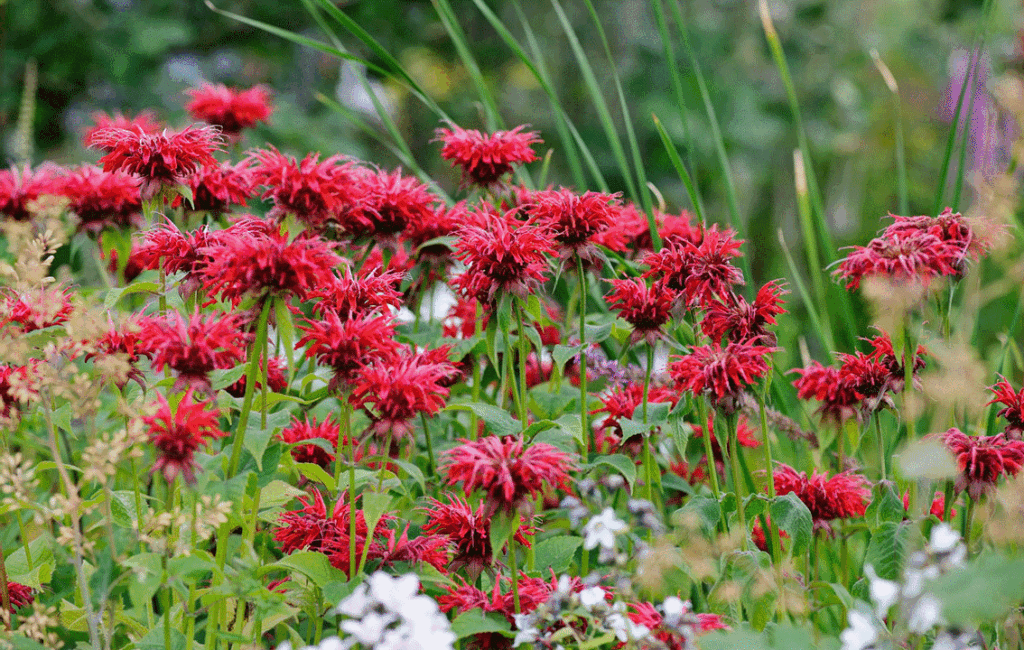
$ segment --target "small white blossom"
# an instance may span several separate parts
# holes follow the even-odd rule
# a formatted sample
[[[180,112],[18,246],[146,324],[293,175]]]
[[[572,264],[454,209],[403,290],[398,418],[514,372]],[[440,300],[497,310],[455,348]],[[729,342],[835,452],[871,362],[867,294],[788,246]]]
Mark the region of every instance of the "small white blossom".
[[[590,519],[584,528],[583,532],[585,537],[583,546],[587,550],[593,550],[599,546],[603,549],[614,550],[616,546],[616,534],[626,529],[626,523],[616,517],[614,510],[609,507],[603,510],[601,514]]]
[[[625,604],[620,601],[615,603],[613,607],[614,611],[605,618],[604,622],[610,631],[614,632],[620,642],[636,641],[642,639],[648,635],[650,631],[646,626],[634,623],[625,613]]]
[[[939,554],[948,552],[954,549],[954,548],[960,540],[960,535],[956,532],[946,523],[940,523],[932,528],[930,543],[929,545],[932,551]]]
[[[878,639],[878,631],[872,617],[860,611],[852,609],[848,612],[849,627],[841,633],[842,650],[864,650],[872,646]]]
[[[875,613],[880,618],[884,618],[889,609],[899,600],[899,584],[895,582],[878,577],[871,565],[865,565],[864,570],[870,582],[870,597],[876,606]]]
[[[605,591],[600,587],[596,586],[581,590],[579,596],[581,605],[588,610],[592,610],[596,607],[605,605]]]
[[[662,607],[663,619],[666,625],[670,627],[674,627],[678,626],[682,617],[689,609],[688,603],[675,596],[666,597]]]
[[[910,613],[907,623],[908,629],[912,632],[922,634],[926,633],[937,625],[943,623],[943,619],[941,613],[941,603],[936,597],[926,593],[919,598]]]

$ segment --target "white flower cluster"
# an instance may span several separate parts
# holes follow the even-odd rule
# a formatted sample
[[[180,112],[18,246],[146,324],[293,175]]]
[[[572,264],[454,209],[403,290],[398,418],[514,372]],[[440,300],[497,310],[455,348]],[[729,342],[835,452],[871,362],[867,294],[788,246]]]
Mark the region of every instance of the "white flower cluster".
[[[372,650],[452,650],[456,635],[451,632],[448,620],[439,610],[435,601],[428,596],[419,594],[419,580],[414,574],[408,574],[396,578],[383,572],[377,572],[340,603],[333,613],[344,616],[340,626],[343,637],[331,637],[322,641],[319,646],[310,646],[302,650]],[[279,645],[277,650],[292,650],[290,643]]]
[[[926,589],[930,581],[964,564],[967,552],[957,533],[944,522],[933,527],[929,544],[922,550],[911,555],[904,570],[902,583],[880,578],[869,564],[865,566],[865,573],[869,580],[869,592],[874,610],[861,606],[848,611],[849,627],[841,634],[842,650],[878,650],[895,647],[894,639],[883,621],[893,607],[898,605],[907,632],[922,635],[947,624],[942,615],[941,601]],[[933,650],[979,650],[976,633],[942,628],[934,639]]]

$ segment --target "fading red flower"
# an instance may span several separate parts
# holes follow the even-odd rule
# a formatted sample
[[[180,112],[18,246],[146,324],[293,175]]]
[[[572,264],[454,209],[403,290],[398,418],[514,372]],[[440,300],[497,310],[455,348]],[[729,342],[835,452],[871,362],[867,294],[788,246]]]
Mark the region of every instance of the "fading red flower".
[[[554,446],[544,443],[535,443],[528,446],[521,438],[488,436],[475,441],[461,440],[462,444],[447,452],[444,463],[440,469],[448,484],[462,483],[467,495],[478,488],[486,491],[484,517],[490,517],[500,509],[507,513],[519,511],[529,514],[532,507],[530,501],[547,487],[566,489],[569,484],[568,472],[575,468],[571,457]]]
[[[332,391],[350,390],[366,368],[375,362],[386,359],[398,353],[399,345],[394,339],[394,319],[390,315],[370,314],[343,320],[334,312],[324,311],[318,320],[308,320],[300,329],[305,335],[295,344],[297,349],[309,343],[306,353],[307,358],[314,358],[333,369],[334,375],[329,386]]]
[[[0,290],[0,331],[10,324],[17,327],[22,333],[26,333],[65,323],[73,312],[69,289],[58,284],[24,290],[20,292],[9,290]]]
[[[34,594],[35,590],[28,586],[15,582],[8,581],[6,584],[9,598],[11,615],[23,607],[33,604],[35,599]]]
[[[592,258],[596,250],[593,238],[599,233],[607,230],[614,221],[621,206],[619,195],[590,192],[579,194],[565,188],[557,190],[536,191],[531,194],[530,201],[525,207],[526,211],[540,223],[548,227],[563,256],[576,255],[588,260]]]
[[[158,120],[151,111],[142,111],[133,118],[128,117],[119,112],[109,115],[103,112],[96,112],[92,113],[93,125],[83,134],[83,145],[89,146],[94,135],[100,131],[111,128],[130,130],[140,130],[145,133],[154,134],[164,129],[164,124]]]
[[[193,193],[192,200],[183,202],[183,197],[179,196],[173,202],[173,206],[186,205],[187,209],[194,212],[207,212],[218,215],[228,211],[232,206],[245,204],[252,195],[255,189],[253,175],[248,166],[248,161],[243,161],[233,165],[229,162],[203,166],[185,180]]]
[[[815,529],[822,529],[831,532],[830,520],[856,518],[864,515],[871,496],[870,484],[865,477],[849,472],[837,474],[830,478],[826,475],[814,472],[809,478],[805,472],[797,473],[791,466],[779,465],[773,476],[776,493],[781,496],[794,492],[811,513]]]
[[[141,357],[148,355],[147,345],[142,342],[142,329],[139,316],[133,314],[116,326],[108,317],[109,328],[96,342],[97,352],[86,354],[86,361],[94,356],[107,355],[122,355],[129,365],[129,370],[122,383],[118,382],[119,388],[123,388],[129,380],[134,380],[142,387],[144,380],[142,373],[136,366]]]
[[[463,184],[489,188],[500,185],[503,176],[512,172],[514,165],[532,162],[539,159],[530,145],[543,142],[536,132],[524,131],[526,125],[520,125],[508,131],[499,131],[486,135],[477,130],[466,130],[456,126],[452,129],[442,128],[437,129],[435,141],[440,141],[444,143],[441,154],[442,158],[461,168]]]
[[[642,277],[659,279],[668,287],[682,292],[686,304],[706,305],[713,299],[729,293],[733,285],[744,284],[742,272],[730,262],[732,258],[741,256],[739,249],[744,240],[735,240],[736,233],[730,229],[720,231],[716,225],[704,231],[701,241],[696,244],[684,238],[674,238],[667,241],[665,246],[659,252],[646,254],[642,260],[649,268]]]
[[[466,298],[474,298],[487,305],[494,303],[498,293],[507,293],[524,298],[535,290],[545,278],[547,269],[546,259],[553,251],[550,234],[546,227],[537,224],[535,218],[522,222],[514,218],[516,209],[503,214],[485,213],[480,225],[469,226],[461,230],[455,256],[467,266],[466,270],[451,282]]]
[[[364,174],[362,178],[362,198],[356,210],[351,211],[342,224],[350,232],[356,236],[369,236],[379,238],[392,237],[409,229],[430,221],[434,216],[434,205],[439,198],[430,191],[429,187],[414,176],[403,176],[399,168],[391,173],[380,171]]]
[[[62,179],[62,194],[69,199],[68,209],[80,219],[79,231],[98,232],[108,225],[119,227],[128,226],[141,210],[141,200],[138,179],[123,172],[107,172],[94,165],[82,165]]]
[[[482,571],[486,569],[490,570],[495,563],[490,544],[490,518],[483,515],[483,501],[481,500],[475,512],[468,502],[449,495],[450,503],[445,503],[436,499],[429,499],[429,507],[426,511],[427,522],[423,527],[423,533],[446,537],[454,547],[454,556],[446,570],[455,571],[465,567],[471,580],[475,581]],[[521,518],[519,527],[514,534],[514,541],[527,548],[531,547],[529,541],[525,535],[534,532],[525,519]]]
[[[13,167],[8,170],[0,170],[0,214],[16,221],[29,221],[33,215],[28,206],[40,197],[46,195],[61,195],[63,185],[62,170],[54,164],[44,164],[33,170],[26,165],[22,168]]]
[[[304,422],[295,417],[290,425],[282,429],[278,435],[278,439],[285,444],[294,444],[316,439],[321,439],[327,442],[332,449],[337,449],[340,435],[340,429],[338,424],[333,418],[329,417],[320,422],[307,414]],[[315,444],[299,444],[291,449],[291,455],[296,462],[303,463],[312,463],[328,470],[335,461],[335,454],[326,450]]]
[[[740,393],[760,379],[768,370],[767,355],[774,352],[776,348],[746,343],[730,343],[724,347],[717,343],[707,346],[693,346],[690,354],[679,357],[670,365],[669,371],[679,390],[688,390],[697,395],[707,392],[716,406],[732,413],[737,407],[736,402]]]
[[[761,287],[752,305],[741,296],[730,292],[709,301],[705,306],[705,314],[701,324],[702,331],[713,341],[721,341],[725,335],[732,342],[750,341],[774,346],[777,340],[775,334],[768,331],[767,327],[776,324],[775,316],[787,312],[782,307],[783,301],[781,296],[788,293],[778,280],[774,280]]]
[[[993,399],[985,404],[989,405],[995,403],[1001,404],[1005,407],[998,411],[997,415],[1006,419],[1008,424],[1004,432],[1007,438],[1014,440],[1021,440],[1024,435],[1024,388],[1016,392],[1005,377],[1000,376],[1000,380],[994,385],[987,388],[995,395]]]
[[[266,376],[268,391],[282,393],[287,386],[287,378],[285,374],[286,366],[285,361],[279,357],[271,357],[268,364],[265,358],[259,358],[257,375],[254,384],[254,392],[262,391],[264,376]],[[243,399],[245,392],[247,379],[245,373],[225,389],[227,393],[235,397]]]
[[[37,361],[32,361],[25,365],[18,365],[0,364],[0,423],[7,423],[18,416],[20,408],[38,400],[39,396],[36,369]]]
[[[229,434],[219,429],[219,412],[213,405],[213,400],[194,402],[192,388],[189,388],[172,413],[170,406],[164,397],[158,393],[158,409],[155,415],[143,418],[149,428],[149,437],[159,453],[152,471],[161,471],[166,481],[170,484],[180,474],[187,483],[194,483],[196,465],[193,454],[211,439],[223,438]]]
[[[477,308],[483,306],[474,298],[459,298],[455,304],[450,307],[443,322],[443,337],[468,339],[473,337],[476,332]],[[486,330],[488,319],[487,311],[481,309],[481,317],[482,321],[480,327],[481,332]]]
[[[962,257],[978,260],[991,246],[990,242],[979,237],[968,221],[959,213],[953,213],[952,208],[946,207],[937,217],[923,216],[902,216],[889,214],[895,221],[883,231],[883,237],[891,238],[900,235],[926,232],[935,236],[960,248],[962,252]]]
[[[376,268],[366,264],[355,276],[348,265],[342,265],[342,275],[324,288],[313,291],[309,297],[320,299],[313,306],[314,312],[332,311],[345,320],[378,311],[385,311],[401,306],[402,296],[395,287],[400,284],[402,277],[399,273],[388,271],[381,272]]]
[[[977,500],[994,486],[1001,475],[1006,474],[1014,477],[1024,465],[1024,442],[1009,439],[1003,434],[988,436],[970,436],[953,427],[942,435],[942,441],[956,458],[960,469],[960,474],[955,484],[956,491],[966,490],[973,500]]]
[[[433,417],[444,405],[450,390],[446,387],[446,380],[459,371],[447,359],[448,348],[440,348],[434,351],[402,356],[395,356],[373,364],[363,369],[356,380],[350,398],[352,404],[364,410],[371,419],[371,429],[380,439],[390,435],[394,441],[413,436],[411,419],[420,414]]]
[[[751,425],[745,416],[739,416],[737,423],[737,439],[740,446],[750,448],[757,448],[761,443],[755,436],[756,431]],[[711,445],[716,461],[724,461],[723,447],[716,435],[715,431],[713,418],[709,415],[707,428],[710,432],[711,438]],[[693,438],[703,438],[705,427],[698,425],[692,425],[693,433]]]
[[[235,314],[201,314],[197,311],[186,319],[176,312],[160,317],[143,319],[140,324],[142,329],[141,339],[144,343],[145,351],[151,356],[154,369],[160,372],[166,365],[178,374],[175,390],[190,387],[205,391],[210,390],[209,373],[216,369],[226,369],[234,367],[243,361],[246,354],[245,348],[251,336],[242,331],[242,316]]]
[[[929,514],[936,517],[940,521],[944,521],[945,497],[944,493],[940,491],[935,491],[933,499],[930,507]],[[902,501],[904,509],[909,513],[910,507],[910,493],[908,491],[904,493]],[[950,515],[951,520],[956,516],[956,509],[951,508]]]
[[[240,234],[220,237],[203,251],[210,260],[203,270],[206,289],[211,294],[219,294],[223,300],[237,306],[246,296],[253,295],[261,298],[268,294],[288,296],[293,294],[301,300],[309,299],[315,291],[332,286],[337,280],[332,270],[344,261],[334,251],[334,245],[316,236],[301,235],[293,239],[275,229],[268,234]]]
[[[638,408],[642,408],[644,386],[642,382],[629,382],[614,387],[600,397],[603,406],[590,412],[592,416],[606,414],[599,426],[604,431],[606,444],[619,448],[629,446],[630,456],[639,457],[641,440],[635,434],[624,439],[620,421],[626,419],[632,419]],[[670,388],[661,386],[648,386],[648,404],[667,403],[674,407],[679,398],[678,394]]]
[[[244,90],[231,89],[221,84],[204,83],[200,88],[185,91],[192,99],[185,108],[193,118],[220,127],[226,136],[237,137],[243,129],[252,127],[258,122],[266,122],[273,110],[270,104],[270,91],[261,85]]]
[[[879,275],[902,281],[915,280],[926,286],[937,276],[958,276],[964,252],[958,245],[925,231],[906,231],[874,239],[865,247],[854,246],[849,254],[839,264],[833,274],[847,281],[846,289],[857,289],[864,277]]]
[[[140,128],[124,129],[111,127],[93,132],[88,140],[89,146],[101,149],[107,153],[98,161],[106,172],[118,170],[139,176],[142,180],[141,195],[143,200],[150,200],[163,188],[187,183],[185,178],[203,166],[217,164],[212,153],[223,147],[223,140],[218,131],[210,127],[197,128],[190,126],[179,132],[165,130],[160,133],[147,133]]]
[[[281,220],[288,214],[292,214],[306,225],[314,229],[320,229],[330,220],[358,202],[360,189],[359,176],[355,170],[354,163],[339,155],[330,156],[321,162],[319,154],[309,154],[301,162],[272,148],[255,151],[249,155],[255,183],[267,188],[260,198],[273,200],[273,207],[268,213],[269,217]]]
[[[653,346],[663,333],[662,329],[671,318],[672,307],[680,293],[658,282],[654,282],[650,288],[642,278],[617,279],[610,280],[614,290],[604,298],[611,309],[634,327],[630,342],[634,344],[643,341]]]

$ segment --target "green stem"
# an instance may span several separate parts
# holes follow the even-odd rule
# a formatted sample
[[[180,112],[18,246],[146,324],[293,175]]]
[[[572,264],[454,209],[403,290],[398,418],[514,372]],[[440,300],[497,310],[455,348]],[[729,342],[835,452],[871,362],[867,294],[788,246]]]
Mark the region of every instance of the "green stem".
[[[944,497],[943,520],[944,522],[949,523],[951,515],[951,511],[954,498],[954,482],[951,480],[946,480],[944,488]]]
[[[472,364],[472,379],[473,383],[471,388],[473,403],[479,403],[481,396],[481,377],[480,360],[475,352],[471,352]],[[483,328],[483,307],[479,302],[475,301],[474,332],[474,338],[478,340]],[[479,424],[479,416],[474,412],[470,412],[470,427],[469,438],[474,441],[477,440]]]
[[[354,440],[350,433],[350,424],[347,417],[343,426],[349,446],[349,488],[348,492],[349,518],[349,576],[350,580],[355,577],[356,559],[356,520],[355,469],[356,465],[355,450],[356,445]]]
[[[970,554],[970,545],[976,501],[969,494],[965,496],[968,504],[967,507],[967,511],[964,518],[963,531],[962,536],[969,557]]]
[[[238,472],[241,453],[251,411],[255,383],[259,372],[259,360],[266,343],[269,316],[272,301],[269,297],[264,299],[249,353],[249,365],[246,372],[246,382],[242,409],[235,430],[235,435],[232,447],[227,478],[231,480]],[[266,408],[266,398],[262,407]]]
[[[736,496],[738,514],[742,528],[741,547],[743,551],[748,550],[748,542],[749,532],[745,515],[745,505],[744,501],[745,495],[740,465],[740,446],[738,440],[738,417],[736,413],[725,416],[729,437],[728,441],[733,470],[733,486]],[[710,440],[710,435],[706,436]]]
[[[518,300],[513,299],[513,307],[517,318],[518,336],[518,348],[519,394],[518,412],[521,425],[525,431],[528,424],[527,397],[526,361],[529,351],[529,341],[524,328],[523,307]]]
[[[711,429],[713,425],[709,417],[706,402],[702,396],[697,396],[696,399],[700,420],[704,429],[703,441],[708,471],[709,481],[711,485],[712,492],[717,501],[721,499],[721,493],[718,482],[717,471],[711,438]]]
[[[8,580],[4,555],[2,540],[0,538],[0,606],[6,612],[12,612],[8,587]],[[7,629],[14,630],[14,618],[13,612]]]
[[[772,503],[777,497],[774,482],[774,468],[771,439],[768,431],[765,398],[765,394],[759,392],[757,396],[759,411],[759,417],[762,436],[767,483],[767,490]],[[776,523],[765,516],[762,522],[763,529],[769,541],[773,561],[779,561],[781,557],[781,537]],[[771,375],[770,371],[767,375],[769,382]]]
[[[880,473],[882,481],[887,481],[887,476],[886,447],[882,432],[880,420],[880,412],[875,412],[873,416],[879,456]]]
[[[513,589],[514,611],[517,614],[521,613],[521,607],[519,589],[519,573],[516,550],[516,543],[514,539],[509,539],[509,554],[513,584]]]
[[[650,381],[654,359],[654,345],[648,345],[642,397],[642,420],[644,425],[643,444],[643,463],[645,472],[648,501],[654,504],[654,474],[653,459],[651,451],[651,441],[652,433],[648,426],[648,406]]]
[[[585,335],[587,291],[587,279],[582,259],[577,253],[576,258],[580,301],[579,299],[579,335],[581,348],[579,355],[580,390],[580,407],[581,429],[585,442],[581,454],[583,463],[589,462],[589,451],[594,445],[594,433],[588,426],[587,357]]]
[[[428,475],[434,476],[436,467],[434,455],[432,440],[427,418],[424,412],[420,413],[422,428],[423,428],[427,451],[428,459]]]

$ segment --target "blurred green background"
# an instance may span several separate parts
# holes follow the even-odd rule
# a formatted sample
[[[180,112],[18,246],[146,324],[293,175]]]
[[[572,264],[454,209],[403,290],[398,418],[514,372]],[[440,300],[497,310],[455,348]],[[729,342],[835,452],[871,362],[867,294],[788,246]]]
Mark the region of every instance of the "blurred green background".
[[[246,147],[271,142],[289,152],[342,152],[391,168],[399,162],[371,132],[385,134],[359,81],[362,69],[216,12],[199,0],[0,0],[0,156],[9,164],[28,154],[33,165],[48,160],[64,164],[97,158],[79,143],[94,110],[134,112],[149,108],[176,127],[188,122],[183,91],[205,80],[243,86],[264,82],[274,90],[276,111],[270,124],[247,135]],[[876,49],[899,83],[906,143],[910,211],[930,213],[949,125],[941,113],[951,70],[980,34],[982,0],[794,0],[768,3],[794,78],[827,217],[839,244],[864,243],[880,226],[879,218],[896,209],[895,102],[869,52]],[[796,130],[780,76],[767,45],[756,1],[691,0],[680,3],[687,31],[720,122],[749,243],[746,248],[756,283],[788,274],[776,233],[781,228],[791,243],[799,240],[793,170]],[[650,117],[657,113],[691,171],[711,220],[721,220],[726,213],[724,187],[711,132],[694,73],[671,25],[686,106],[680,111],[650,0],[593,0],[625,90],[646,173],[672,211],[690,204]],[[484,107],[433,1],[366,0],[334,3],[381,44],[452,118],[465,128],[486,128]],[[486,4],[522,44],[528,42],[524,18],[553,86],[614,192],[627,188],[553,3],[546,0],[488,0]],[[472,0],[451,0],[451,5],[507,127],[524,122],[539,130],[553,152],[548,182],[574,183],[558,138],[551,103],[525,64],[516,59]],[[458,177],[438,156],[439,146],[431,141],[439,118],[400,83],[372,72],[368,76],[421,167],[451,192]],[[336,33],[326,35],[309,8],[321,4],[312,0],[215,0],[216,7],[329,44],[335,36],[355,55],[387,68],[383,59],[328,19]],[[1019,0],[995,1],[984,44],[985,62],[996,71],[1021,68]],[[594,69],[620,132],[624,131],[608,60],[584,1],[565,0],[564,11]],[[364,121],[361,128],[328,104],[343,104]],[[26,77],[30,91],[35,67],[34,110],[25,111]]]

